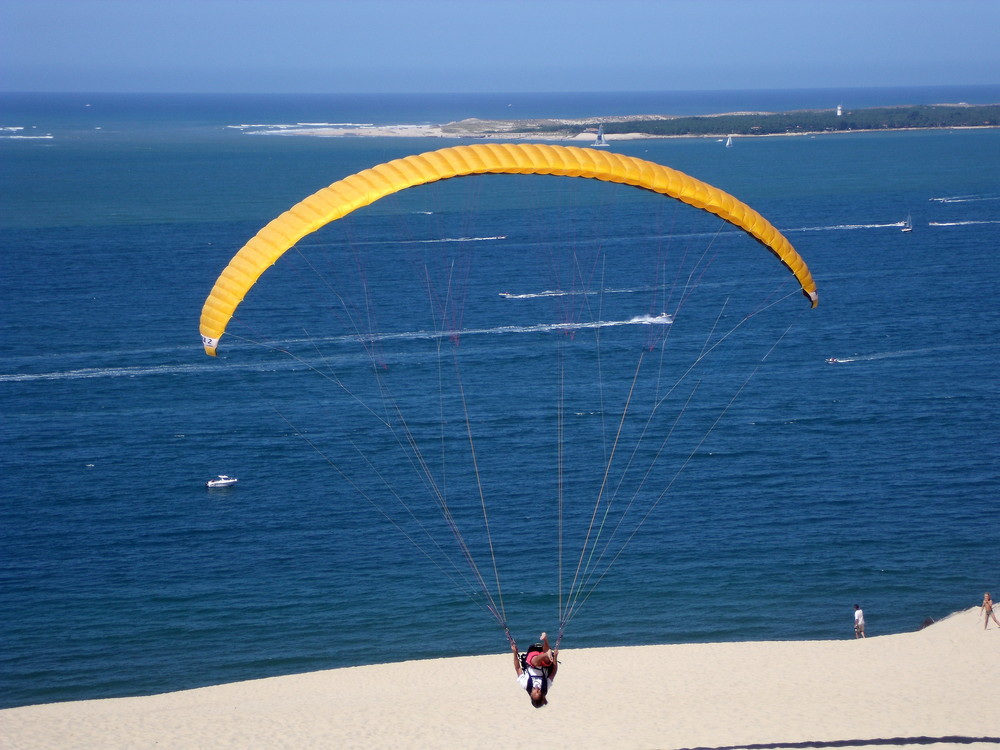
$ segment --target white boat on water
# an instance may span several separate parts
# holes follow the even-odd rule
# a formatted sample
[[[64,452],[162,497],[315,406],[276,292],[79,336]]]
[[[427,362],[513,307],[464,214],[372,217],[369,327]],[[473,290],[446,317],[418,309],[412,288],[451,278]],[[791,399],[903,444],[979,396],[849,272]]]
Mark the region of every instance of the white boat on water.
[[[901,231],[904,232],[911,232],[913,227],[912,223],[912,219],[909,213],[907,217],[903,223]]]
[[[605,138],[603,128],[603,124],[599,125],[597,136],[595,141],[593,144],[594,147],[608,147],[609,145]]]
[[[217,479],[212,479],[206,482],[206,487],[211,488],[221,488],[230,487],[236,485],[238,481],[237,478],[226,475],[218,475]]]
[[[725,148],[729,148],[733,147],[733,143],[732,136],[728,136],[725,142]]]

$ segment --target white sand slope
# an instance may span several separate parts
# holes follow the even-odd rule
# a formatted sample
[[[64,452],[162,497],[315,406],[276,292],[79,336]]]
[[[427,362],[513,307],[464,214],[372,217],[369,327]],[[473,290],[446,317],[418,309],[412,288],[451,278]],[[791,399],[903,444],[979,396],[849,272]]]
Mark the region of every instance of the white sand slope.
[[[34,748],[200,748],[524,748],[532,745],[551,749],[660,748],[765,748],[808,747],[865,748],[890,746],[1000,748],[1000,628],[985,630],[977,607],[956,614],[920,632],[856,640],[704,644],[564,650],[548,707],[536,711],[517,684],[510,653],[342,669],[236,683],[155,696],[31,706],[0,711],[0,746],[6,750]]]

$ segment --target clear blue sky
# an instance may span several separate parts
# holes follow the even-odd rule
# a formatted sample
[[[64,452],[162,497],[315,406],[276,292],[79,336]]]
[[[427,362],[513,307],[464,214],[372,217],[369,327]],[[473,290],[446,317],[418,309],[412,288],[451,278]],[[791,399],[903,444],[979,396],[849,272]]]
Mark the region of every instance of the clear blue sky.
[[[177,92],[435,92],[657,90],[838,87],[1000,83],[1000,0],[0,0],[0,91]]]

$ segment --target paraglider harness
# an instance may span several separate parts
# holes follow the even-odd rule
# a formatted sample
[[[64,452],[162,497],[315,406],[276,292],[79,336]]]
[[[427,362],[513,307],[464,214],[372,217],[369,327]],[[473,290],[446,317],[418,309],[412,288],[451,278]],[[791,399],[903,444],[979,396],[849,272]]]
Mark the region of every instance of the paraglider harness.
[[[519,657],[522,670],[528,677],[526,691],[530,694],[537,680],[541,681],[540,689],[543,696],[546,695],[549,685],[549,678],[551,667],[537,667],[529,664],[528,660],[531,655],[535,653],[544,653],[544,646],[541,642],[537,642],[530,645],[525,652],[520,654]],[[536,673],[541,673],[541,675],[533,674],[532,671]]]

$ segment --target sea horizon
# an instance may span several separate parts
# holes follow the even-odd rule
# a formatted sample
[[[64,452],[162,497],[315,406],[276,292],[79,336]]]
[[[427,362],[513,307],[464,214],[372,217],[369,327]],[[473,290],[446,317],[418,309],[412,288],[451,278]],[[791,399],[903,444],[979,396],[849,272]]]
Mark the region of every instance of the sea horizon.
[[[259,105],[263,101],[276,103],[277,111],[309,113],[328,105],[366,112],[372,124],[439,124],[472,117],[484,119],[566,117],[586,117],[658,114],[689,116],[728,113],[738,111],[790,111],[815,109],[942,104],[1000,104],[1000,85],[860,87],[638,91],[442,93],[438,92],[360,93],[281,93],[19,92],[0,92],[0,125],[10,125],[9,118],[31,113],[43,114],[53,102],[57,113],[59,105],[92,107],[96,103],[118,103],[111,113],[122,116],[157,109],[160,117],[180,117],[188,105],[195,104],[207,111],[262,114]]]

